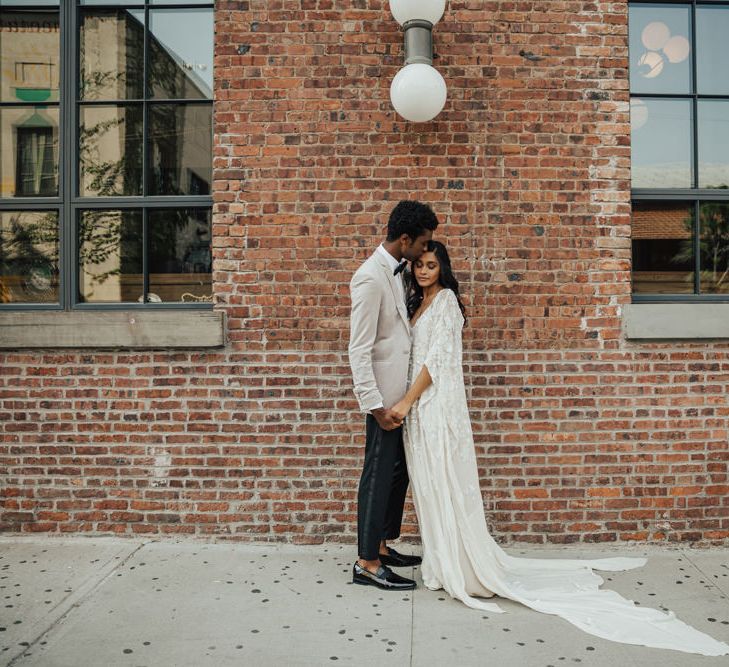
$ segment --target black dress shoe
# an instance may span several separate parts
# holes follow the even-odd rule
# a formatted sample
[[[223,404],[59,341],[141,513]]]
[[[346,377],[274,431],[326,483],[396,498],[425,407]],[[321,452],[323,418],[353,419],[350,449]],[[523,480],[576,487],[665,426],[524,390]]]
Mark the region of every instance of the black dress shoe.
[[[378,568],[377,573],[373,573],[356,563],[353,565],[353,583],[364,585],[372,585],[385,590],[410,590],[416,588],[416,581],[399,576],[383,565]]]
[[[404,555],[399,553],[392,548],[388,546],[388,555],[380,554],[379,557],[382,564],[391,567],[406,567],[420,565],[422,561],[421,556],[409,555]]]

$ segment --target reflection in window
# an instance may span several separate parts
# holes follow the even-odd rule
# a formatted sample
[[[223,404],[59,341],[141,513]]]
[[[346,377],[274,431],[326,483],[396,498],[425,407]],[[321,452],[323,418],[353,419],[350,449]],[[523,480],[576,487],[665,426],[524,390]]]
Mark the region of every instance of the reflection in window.
[[[101,196],[142,195],[142,158],[143,112],[142,105],[110,106],[104,105],[82,106],[79,111],[79,145],[80,195],[85,196]]]
[[[22,127],[17,129],[17,147],[16,196],[52,196],[57,194],[56,153],[56,138],[53,128],[47,127]]]
[[[636,4],[629,7],[630,91],[640,94],[658,93],[669,94],[687,94],[691,92],[690,29],[690,5],[680,5]]]
[[[729,95],[729,69],[727,65],[727,35],[729,35],[729,4],[721,6],[710,6],[700,5],[696,7],[697,69],[697,93],[704,94]]]
[[[149,301],[174,302],[195,302],[212,301],[210,214],[209,209],[157,209],[149,211],[149,291]]]
[[[632,98],[631,103],[632,153],[632,188],[663,188],[692,187],[692,163],[691,132],[692,112],[690,100]]]
[[[55,196],[58,192],[58,107],[52,106],[48,108],[18,106],[0,108],[0,179],[0,195],[4,197],[43,196]]]
[[[0,303],[53,303],[58,301],[58,268],[59,248],[58,211],[0,211]]]
[[[143,215],[141,210],[88,210],[81,213],[78,226],[78,296],[80,302],[103,302],[112,303],[141,301],[143,297]]]
[[[0,102],[16,102],[39,103],[57,102],[59,98],[60,48],[59,15],[57,11],[17,10],[3,8],[0,14],[0,62],[2,68],[0,76]],[[45,2],[41,4],[49,5],[54,3]]]
[[[212,177],[212,110],[209,104],[150,104],[149,113],[150,171],[149,194],[162,195],[209,194]]]
[[[637,294],[677,294],[694,293],[693,207],[685,203],[668,203],[636,202],[633,207],[632,220],[632,231],[633,292]]]
[[[729,100],[698,100],[698,147],[699,169],[699,188],[727,188],[729,184]]]
[[[150,29],[149,93],[151,97],[173,99],[212,99],[213,45],[213,12],[209,9],[187,9],[185,10],[156,10],[149,13]]]
[[[84,13],[81,24],[79,51],[80,68],[79,77],[79,98],[86,100],[113,100],[138,99],[143,97],[144,45],[144,12],[140,10],[100,10]]]
[[[700,288],[701,293],[712,294],[729,294],[729,204],[714,202],[701,203],[699,216],[700,232],[700,255],[701,259]]]

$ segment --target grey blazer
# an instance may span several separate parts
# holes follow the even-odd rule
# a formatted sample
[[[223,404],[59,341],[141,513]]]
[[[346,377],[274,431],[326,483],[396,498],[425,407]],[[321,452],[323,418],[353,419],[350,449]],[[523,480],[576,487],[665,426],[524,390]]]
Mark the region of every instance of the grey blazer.
[[[396,277],[384,257],[377,250],[362,264],[349,283],[352,303],[350,338],[348,351],[354,384],[354,391],[362,412],[369,412],[380,404],[388,409],[402,398],[406,392],[411,340],[410,326],[407,315],[406,305],[400,295],[396,281],[404,279],[402,273]]]

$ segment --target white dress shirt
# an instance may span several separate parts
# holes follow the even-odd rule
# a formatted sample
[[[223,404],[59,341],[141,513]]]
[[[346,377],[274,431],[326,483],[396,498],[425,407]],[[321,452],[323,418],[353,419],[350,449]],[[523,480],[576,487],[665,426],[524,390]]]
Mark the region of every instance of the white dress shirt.
[[[384,244],[382,244],[378,247],[378,251],[386,257],[387,261],[393,272],[397,268],[400,263],[384,248]],[[405,300],[405,291],[402,273],[395,276],[402,302],[406,301]]]

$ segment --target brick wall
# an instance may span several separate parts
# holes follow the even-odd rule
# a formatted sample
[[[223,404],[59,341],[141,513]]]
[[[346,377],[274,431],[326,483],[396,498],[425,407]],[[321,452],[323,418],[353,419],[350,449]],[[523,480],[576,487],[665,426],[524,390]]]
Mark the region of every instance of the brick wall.
[[[401,38],[385,2],[316,0],[219,2],[216,14],[214,277],[217,306],[227,312],[229,346],[217,352],[145,352],[9,353],[0,358],[0,428],[5,502],[0,525],[7,531],[215,535],[247,540],[356,541],[356,490],[363,449],[363,423],[354,403],[346,357],[349,277],[379,241],[389,210],[402,197],[430,201],[442,221],[436,237],[447,242],[470,309],[464,359],[488,524],[502,543],[642,540],[724,542],[729,538],[729,430],[729,344],[637,344],[621,338],[621,307],[630,301],[629,133],[627,67],[627,2],[451,2],[435,32],[436,64],[448,83],[449,98],[443,113],[432,124],[414,125],[399,120],[389,104],[389,83],[401,64]],[[410,505],[404,531],[414,537],[418,528]]]

